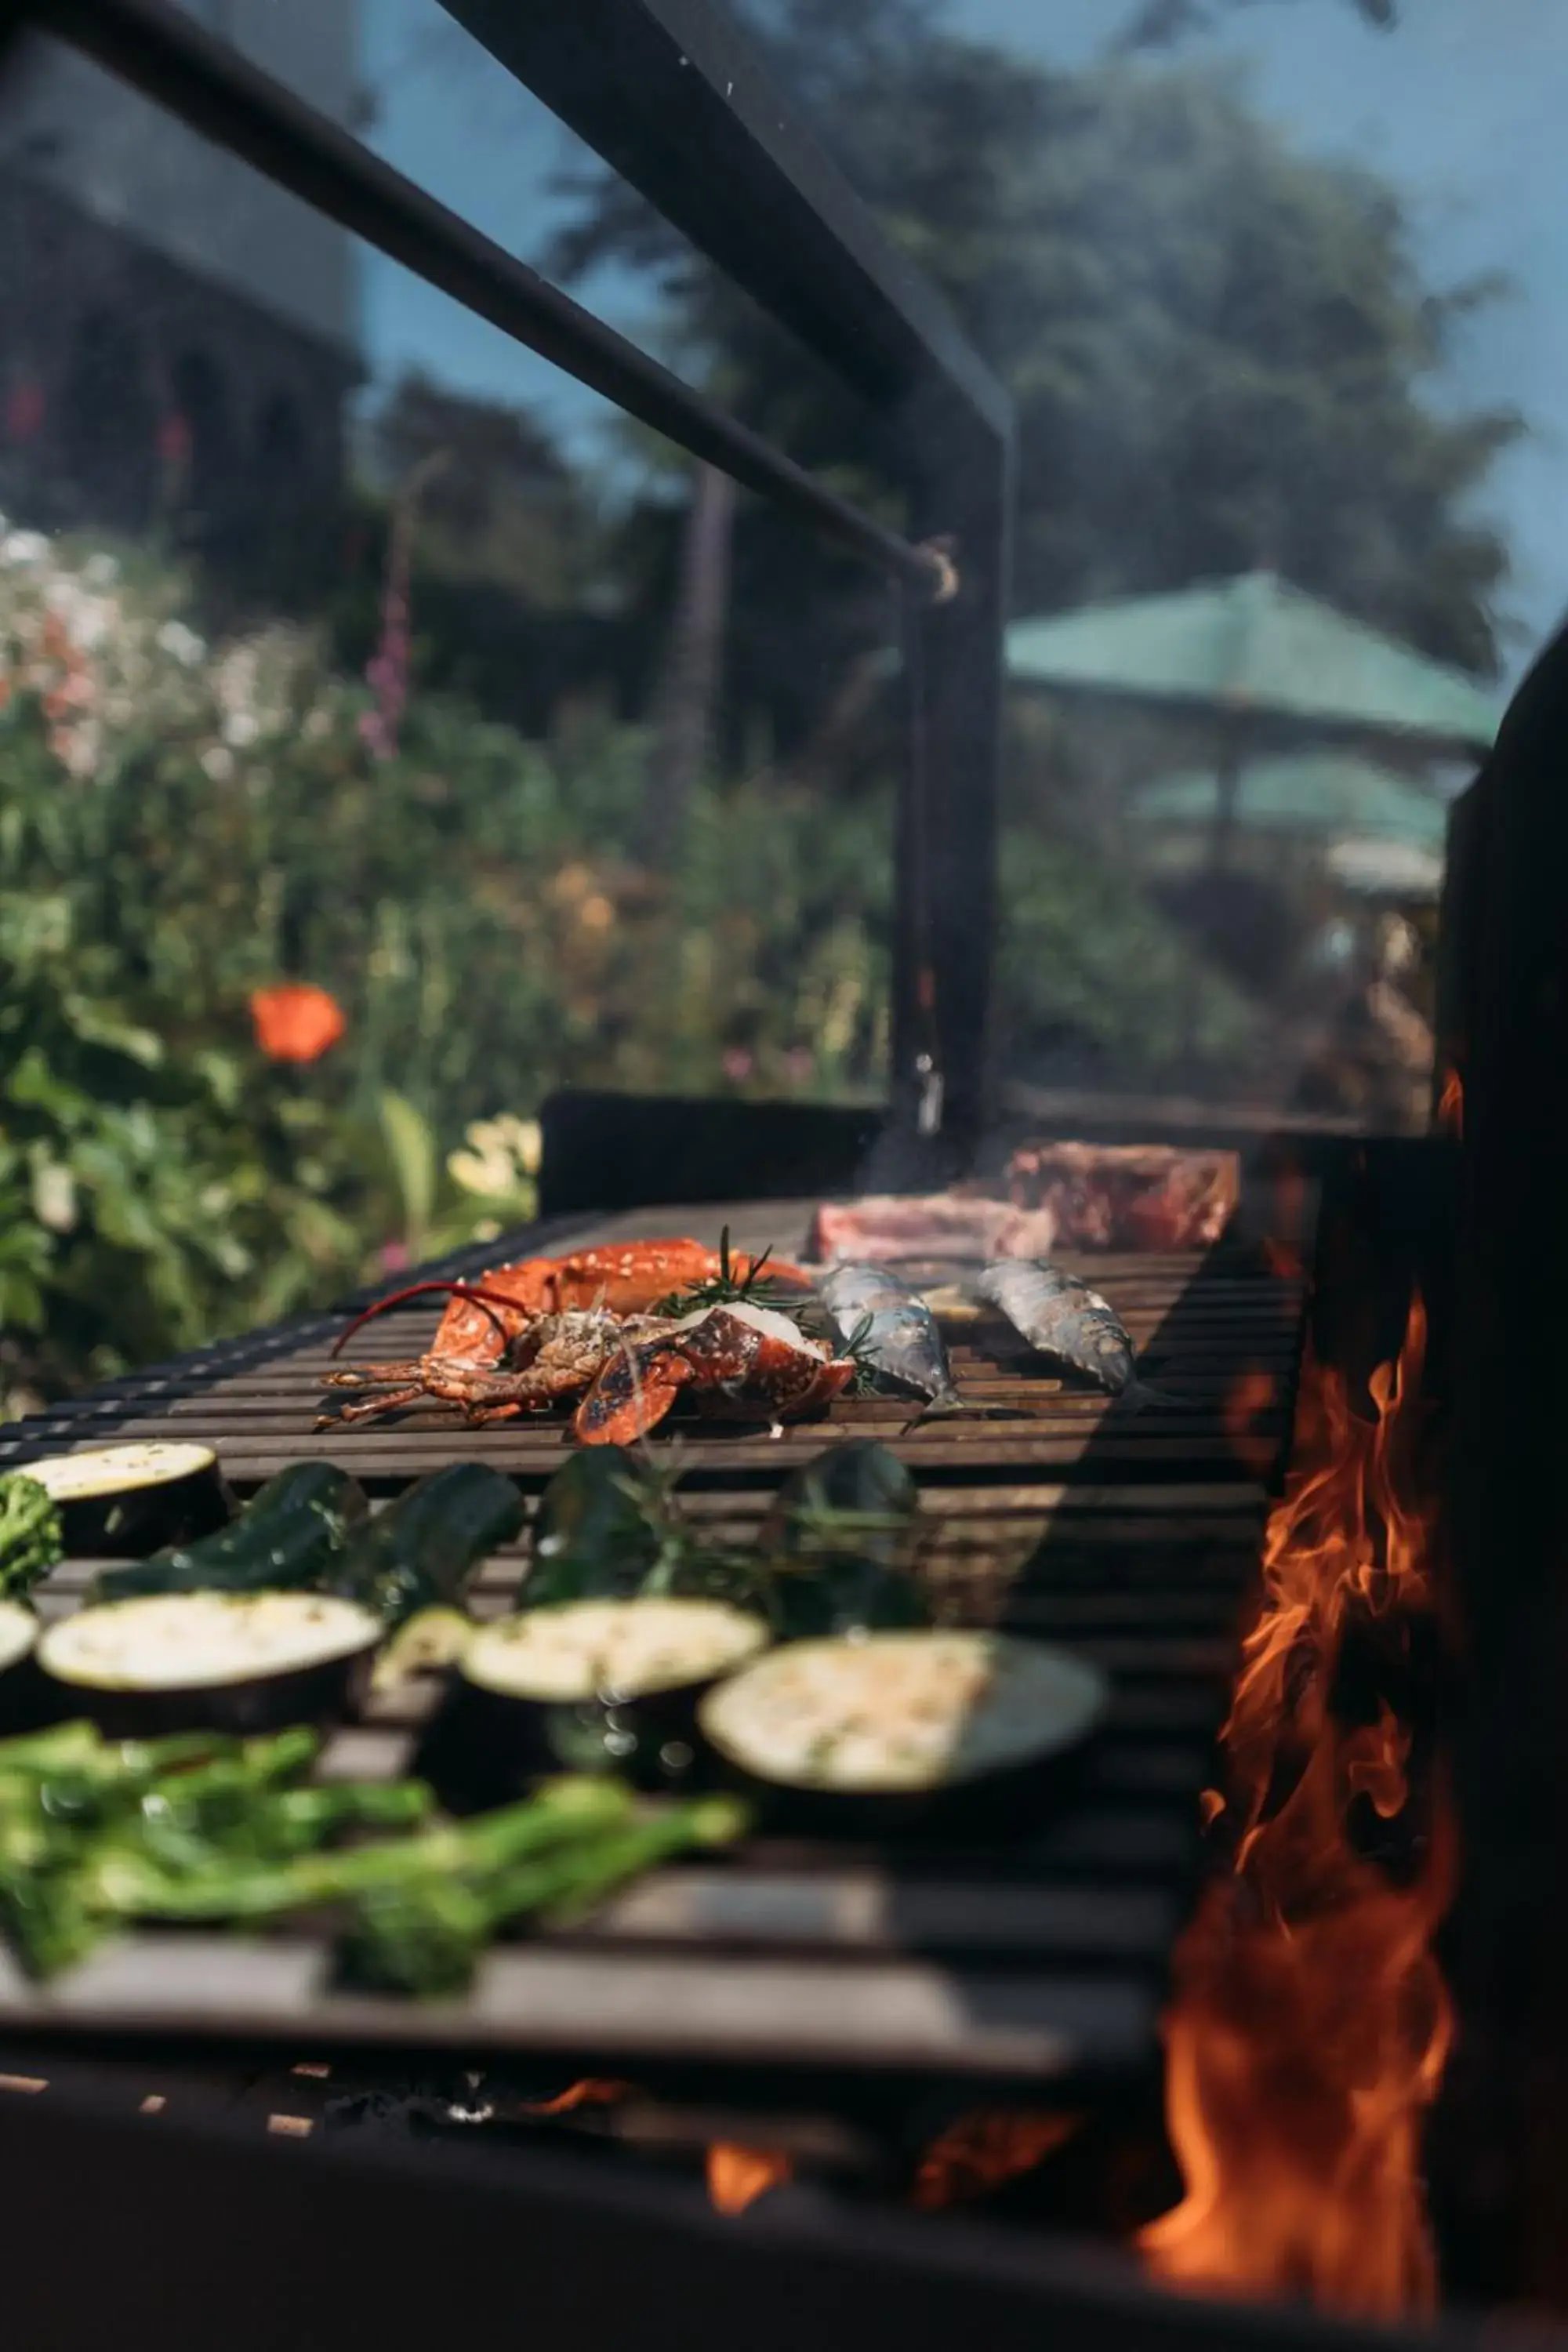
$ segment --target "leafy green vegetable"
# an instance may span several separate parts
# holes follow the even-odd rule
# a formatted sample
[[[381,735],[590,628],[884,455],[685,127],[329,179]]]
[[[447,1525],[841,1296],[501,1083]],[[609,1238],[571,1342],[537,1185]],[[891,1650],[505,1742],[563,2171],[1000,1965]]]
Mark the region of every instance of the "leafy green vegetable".
[[[0,1475],[0,1599],[23,1599],[64,1555],[60,1513],[43,1486],[21,1471]]]
[[[670,1807],[659,1814],[595,1840],[563,1845],[541,1858],[519,1862],[468,1884],[435,1878],[366,1894],[340,1948],[341,1967],[350,1981],[372,1989],[429,1998],[464,1990],[485,1943],[500,1927],[529,1914],[565,1919],[584,1912],[626,1881],[684,1848],[727,1843],[745,1830],[745,1810],[728,1799],[712,1798]]]
[[[632,1791],[612,1780],[558,1780],[530,1799],[461,1825],[430,1822],[432,1797],[423,1782],[306,1784],[320,1742],[303,1727],[249,1742],[193,1735],[151,1743],[110,1743],[79,1722],[0,1745],[0,1930],[27,1973],[43,1979],[80,1962],[117,1927],[141,1920],[249,1924],[329,1906],[351,1907],[343,1966],[360,1982],[423,1995],[461,1990],[488,1937],[512,1917],[589,1902],[670,1852],[737,1835],[744,1816],[725,1800],[639,1815]]]

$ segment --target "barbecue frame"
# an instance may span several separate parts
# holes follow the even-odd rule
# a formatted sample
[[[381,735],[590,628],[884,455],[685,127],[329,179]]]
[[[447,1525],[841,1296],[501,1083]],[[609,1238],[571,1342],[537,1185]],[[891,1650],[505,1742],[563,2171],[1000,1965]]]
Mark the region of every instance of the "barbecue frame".
[[[989,1020],[1014,437],[1011,400],[918,272],[900,256],[716,0],[573,0],[569,7],[516,8],[503,0],[443,0],[448,14],[883,417],[894,471],[908,494],[913,537],[901,537],[847,502],[414,184],[169,0],[0,0],[0,28],[35,26],[68,43],[280,184],[668,436],[890,577],[902,590],[911,748],[899,797],[891,1104],[896,1127],[932,1137],[957,1160],[984,1129],[990,1094]]]

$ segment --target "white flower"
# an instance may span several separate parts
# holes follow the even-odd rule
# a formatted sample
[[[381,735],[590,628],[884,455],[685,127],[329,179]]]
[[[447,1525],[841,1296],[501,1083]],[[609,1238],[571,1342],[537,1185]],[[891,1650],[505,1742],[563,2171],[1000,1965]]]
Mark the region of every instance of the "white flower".
[[[96,772],[103,748],[101,729],[93,719],[58,728],[51,736],[51,747],[68,772],[79,781],[84,781]]]
[[[49,542],[45,533],[30,530],[15,530],[8,533],[0,543],[0,561],[9,565],[28,565],[41,561],[48,552]]]
[[[81,651],[94,651],[103,644],[118,608],[110,598],[88,593],[74,578],[67,575],[50,580],[46,591],[46,605],[63,622],[75,646]]]
[[[253,712],[239,709],[226,719],[223,730],[225,740],[228,744],[237,748],[245,748],[256,740],[260,731],[259,723]]]
[[[222,744],[215,744],[201,755],[200,764],[210,780],[216,782],[225,782],[232,779],[235,772],[235,763],[232,752]]]
[[[458,1150],[449,1154],[447,1162],[448,1172],[463,1191],[482,1197],[493,1197],[510,1192],[513,1180],[513,1169],[509,1156],[504,1152]]]
[[[75,1181],[70,1166],[59,1161],[42,1161],[34,1168],[32,1183],[33,1211],[39,1223],[56,1233],[68,1233],[77,1223],[77,1199]]]
[[[115,558],[104,552],[97,552],[89,557],[82,569],[82,580],[89,588],[101,591],[113,586],[120,578],[120,565]]]
[[[159,629],[156,641],[161,650],[186,667],[193,667],[204,658],[206,649],[204,640],[186,625],[174,619],[163,624]]]

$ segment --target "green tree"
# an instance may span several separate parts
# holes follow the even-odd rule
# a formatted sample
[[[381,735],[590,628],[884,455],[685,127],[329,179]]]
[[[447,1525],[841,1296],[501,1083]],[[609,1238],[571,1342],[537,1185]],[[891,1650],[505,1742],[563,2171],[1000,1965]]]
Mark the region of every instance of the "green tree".
[[[1169,47],[1189,35],[1213,29],[1226,14],[1250,4],[1250,0],[1144,0],[1117,37],[1114,47],[1126,54],[1140,48]],[[1395,0],[1348,0],[1348,5],[1370,25],[1387,31],[1399,20]]]
[[[1489,288],[1432,289],[1416,270],[1398,195],[1370,171],[1302,156],[1253,109],[1238,75],[1208,67],[1111,62],[1086,73],[1059,73],[951,34],[920,0],[755,0],[751,15],[829,142],[893,236],[934,279],[1016,396],[1021,426],[1016,605],[1027,612],[1267,565],[1435,655],[1485,670],[1495,659],[1490,603],[1507,567],[1501,542],[1473,517],[1473,495],[1519,423],[1510,415],[1459,415],[1430,395],[1447,351]],[[802,460],[897,513],[877,424],[623,186],[595,172],[575,180],[580,212],[552,259],[568,273],[616,257],[655,274],[668,301],[672,344],[697,356],[721,395]],[[886,596],[762,509],[747,509],[738,522],[729,695],[733,738],[758,710],[785,745],[809,733],[855,649],[889,626]]]

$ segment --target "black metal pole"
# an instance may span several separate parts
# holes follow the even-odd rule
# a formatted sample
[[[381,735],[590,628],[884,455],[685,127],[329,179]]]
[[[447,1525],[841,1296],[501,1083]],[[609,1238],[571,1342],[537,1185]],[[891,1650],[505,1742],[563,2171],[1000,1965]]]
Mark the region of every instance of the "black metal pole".
[[[679,445],[786,510],[862,560],[923,593],[938,593],[944,572],[931,554],[863,514],[412,183],[248,59],[163,0],[29,0],[26,12],[37,25],[71,44],[300,198]]]
[[[964,1168],[994,1114],[995,1043],[992,1021],[1002,752],[1003,639],[1009,594],[1013,442],[935,386],[911,403],[903,421],[917,529],[952,551],[959,584],[950,600],[909,613],[905,634],[912,755],[906,767],[900,816],[892,1041],[894,1129],[889,1147],[907,1165],[887,1172],[898,1181],[943,1180]]]

